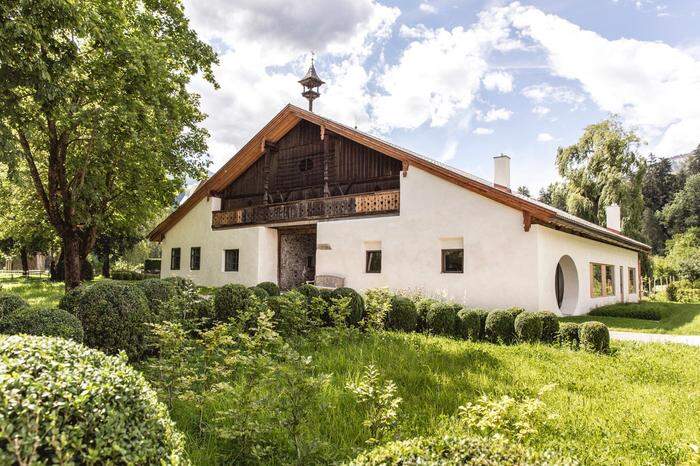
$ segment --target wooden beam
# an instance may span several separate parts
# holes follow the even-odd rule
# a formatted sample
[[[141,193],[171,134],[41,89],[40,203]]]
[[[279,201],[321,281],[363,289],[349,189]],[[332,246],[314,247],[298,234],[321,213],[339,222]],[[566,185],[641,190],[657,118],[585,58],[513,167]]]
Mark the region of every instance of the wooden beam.
[[[329,169],[330,149],[331,137],[324,138],[324,126],[321,126],[321,138],[323,141],[323,178],[324,182],[323,187],[323,193],[324,197],[330,197],[329,178]]]
[[[320,139],[323,141],[325,138],[325,126],[326,125],[322,124],[320,126]]]
[[[404,178],[405,176],[406,178],[409,167],[409,162],[406,160],[402,160],[402,174]]]
[[[270,149],[266,144],[264,152],[264,178],[263,185],[264,189],[263,198],[263,204],[268,204],[269,200],[269,167]]]
[[[531,213],[527,211],[523,211],[523,220],[524,230],[525,232],[529,232],[532,224],[532,218]]]

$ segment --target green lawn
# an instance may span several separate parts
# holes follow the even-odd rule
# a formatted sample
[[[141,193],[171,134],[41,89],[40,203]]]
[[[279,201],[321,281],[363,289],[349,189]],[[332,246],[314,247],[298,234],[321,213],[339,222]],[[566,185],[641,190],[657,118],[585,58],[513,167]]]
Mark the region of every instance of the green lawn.
[[[700,304],[687,304],[667,302],[659,302],[645,301],[638,304],[621,304],[608,307],[627,307],[643,309],[652,309],[658,311],[663,318],[659,321],[615,317],[587,316],[567,317],[559,320],[573,322],[598,321],[604,323],[614,330],[673,334],[700,335]]]
[[[64,284],[61,282],[50,282],[47,278],[31,277],[16,277],[12,278],[6,277],[0,277],[0,291],[15,293],[24,298],[30,305],[35,306],[56,307],[64,292]]]

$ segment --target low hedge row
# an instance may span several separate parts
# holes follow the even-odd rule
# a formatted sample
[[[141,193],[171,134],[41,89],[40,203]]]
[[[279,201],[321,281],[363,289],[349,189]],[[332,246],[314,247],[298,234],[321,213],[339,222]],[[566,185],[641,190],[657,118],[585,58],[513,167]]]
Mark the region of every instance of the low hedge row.
[[[114,280],[127,281],[135,281],[147,279],[146,275],[140,272],[127,270],[111,270],[110,273],[110,278]]]
[[[24,307],[13,312],[5,315],[0,320],[0,333],[9,335],[20,334],[51,336],[59,337],[73,340],[77,342],[83,342],[84,333],[81,322],[77,317],[62,309]]]
[[[662,316],[658,310],[646,308],[633,308],[623,304],[614,304],[612,305],[599,307],[590,311],[589,315],[594,316],[619,317],[624,318],[628,318],[648,320],[652,320],[656,321],[661,320]]]

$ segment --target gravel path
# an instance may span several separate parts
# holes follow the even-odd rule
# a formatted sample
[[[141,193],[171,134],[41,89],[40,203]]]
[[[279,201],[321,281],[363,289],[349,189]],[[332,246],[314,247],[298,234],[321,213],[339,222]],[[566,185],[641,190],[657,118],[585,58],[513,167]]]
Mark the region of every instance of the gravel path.
[[[677,343],[695,346],[700,346],[700,336],[684,335],[674,335],[647,333],[629,332],[615,331],[610,331],[610,337],[614,340],[620,340],[644,342],[665,343]]]

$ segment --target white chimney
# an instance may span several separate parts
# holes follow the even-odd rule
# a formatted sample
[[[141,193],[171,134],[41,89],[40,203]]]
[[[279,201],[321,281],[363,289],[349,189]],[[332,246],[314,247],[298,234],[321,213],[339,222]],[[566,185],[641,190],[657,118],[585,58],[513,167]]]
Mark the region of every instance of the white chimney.
[[[606,224],[607,228],[617,231],[621,231],[621,213],[620,206],[614,202],[612,205],[606,207]]]
[[[505,190],[510,191],[510,157],[502,153],[501,155],[494,157],[494,183],[497,188]]]

